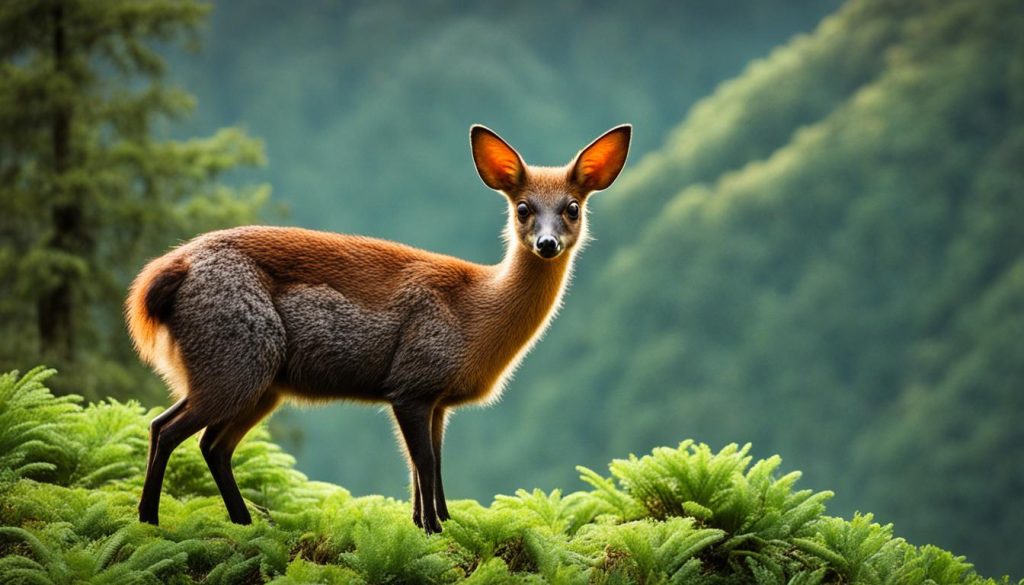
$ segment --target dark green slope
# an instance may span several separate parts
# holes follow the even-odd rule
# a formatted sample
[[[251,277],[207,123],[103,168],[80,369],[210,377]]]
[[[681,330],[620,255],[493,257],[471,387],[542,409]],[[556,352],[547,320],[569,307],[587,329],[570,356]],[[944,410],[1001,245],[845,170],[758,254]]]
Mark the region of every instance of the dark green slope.
[[[1017,2],[911,2],[855,1],[824,23],[812,36],[794,40],[697,105],[661,151],[639,162],[619,187],[595,202],[597,243],[587,252],[576,287],[588,291],[570,299],[560,321],[520,378],[518,386],[545,397],[540,404],[522,405],[520,417],[540,417],[554,430],[541,436],[514,437],[508,444],[531,453],[591,454],[641,450],[686,434],[716,444],[746,439],[798,462],[813,485],[838,486],[836,503],[845,513],[857,505],[886,512],[899,533],[963,550],[988,571],[1024,572],[1024,553],[1016,532],[1024,512],[1022,484],[1024,388],[1024,228],[1024,8]]]

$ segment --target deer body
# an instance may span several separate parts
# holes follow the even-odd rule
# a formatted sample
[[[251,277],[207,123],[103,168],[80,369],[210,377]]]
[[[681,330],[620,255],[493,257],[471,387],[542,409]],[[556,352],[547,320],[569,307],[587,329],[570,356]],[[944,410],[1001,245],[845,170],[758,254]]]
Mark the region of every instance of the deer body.
[[[613,167],[612,180],[625,160],[630,128],[616,128],[584,150],[570,168],[526,167],[514,150],[485,128],[473,127],[474,156],[483,181],[508,196],[513,208],[506,256],[499,265],[481,265],[383,240],[291,228],[246,227],[207,233],[149,263],[133,284],[126,306],[129,329],[141,357],[162,374],[179,401],[153,421],[147,477],[140,506],[140,520],[156,523],[162,479],[170,452],[187,437],[205,428],[200,445],[234,522],[251,522],[230,468],[231,453],[245,434],[287,397],[313,401],[345,399],[389,403],[408,450],[413,481],[414,521],[433,533],[448,516],[440,478],[440,447],[447,414],[458,405],[495,399],[507,377],[558,308],[571,268],[576,242],[586,237],[580,207],[593,187],[575,175],[587,152],[611,139],[610,154],[597,149],[597,164]]]

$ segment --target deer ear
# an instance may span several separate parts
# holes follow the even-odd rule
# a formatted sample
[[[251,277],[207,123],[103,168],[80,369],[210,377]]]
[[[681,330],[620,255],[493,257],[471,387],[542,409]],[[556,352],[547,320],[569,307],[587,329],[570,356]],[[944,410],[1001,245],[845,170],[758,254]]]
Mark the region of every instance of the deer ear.
[[[516,189],[522,184],[525,165],[517,152],[495,133],[482,125],[472,125],[471,130],[471,144],[474,161],[480,176],[484,183],[489,187],[496,190],[508,192]]]
[[[570,179],[586,192],[599,191],[608,188],[619,174],[623,167],[627,157],[631,137],[632,125],[625,124],[613,128],[595,140],[578,154],[572,165]]]

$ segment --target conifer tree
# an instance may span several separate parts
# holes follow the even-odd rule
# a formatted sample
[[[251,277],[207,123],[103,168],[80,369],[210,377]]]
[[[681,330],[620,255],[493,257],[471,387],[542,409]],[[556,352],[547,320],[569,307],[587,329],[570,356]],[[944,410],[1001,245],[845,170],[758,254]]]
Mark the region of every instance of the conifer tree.
[[[233,188],[217,183],[218,177],[236,166],[262,163],[262,145],[236,129],[222,130],[210,138],[182,141],[167,140],[168,123],[186,114],[194,106],[190,95],[162,83],[166,67],[158,51],[177,41],[190,46],[210,7],[192,0],[25,0],[0,4],[0,246],[0,364],[4,367],[27,367],[40,361],[57,366],[90,395],[103,379],[102,394],[131,392],[143,375],[128,358],[119,313],[127,279],[143,261],[176,240],[210,228],[252,220],[269,193],[266,187]]]

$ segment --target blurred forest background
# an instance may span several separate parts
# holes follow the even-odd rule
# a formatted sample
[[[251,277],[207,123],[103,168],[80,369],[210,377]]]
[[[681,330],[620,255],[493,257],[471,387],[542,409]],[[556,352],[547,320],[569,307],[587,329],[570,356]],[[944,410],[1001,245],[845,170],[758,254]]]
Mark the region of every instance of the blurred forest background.
[[[310,1],[295,4],[261,0],[204,5],[163,0],[108,2],[25,0],[0,6],[0,371],[43,363],[59,367],[58,390],[168,405],[163,385],[133,357],[118,311],[127,283],[146,259],[203,230],[242,222],[289,224],[385,237],[482,262],[499,260],[505,203],[481,185],[469,157],[467,130],[476,121],[498,130],[533,164],[559,164],[604,129],[625,121],[636,125],[632,158],[619,182],[589,205],[593,243],[582,255],[565,307],[495,407],[456,414],[446,442],[446,486],[450,497],[483,499],[521,487],[578,487],[574,464],[600,468],[607,460],[692,438],[713,445],[752,441],[757,457],[779,452],[810,488],[836,490],[830,513],[870,510],[904,537],[965,553],[983,573],[1024,575],[1024,242],[1024,4],[1014,0],[763,0],[658,2]],[[407,477],[386,417],[373,408],[337,405],[311,410],[286,409],[271,424],[310,476],[363,492],[405,497]]]

